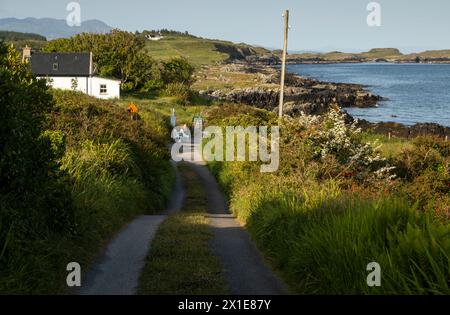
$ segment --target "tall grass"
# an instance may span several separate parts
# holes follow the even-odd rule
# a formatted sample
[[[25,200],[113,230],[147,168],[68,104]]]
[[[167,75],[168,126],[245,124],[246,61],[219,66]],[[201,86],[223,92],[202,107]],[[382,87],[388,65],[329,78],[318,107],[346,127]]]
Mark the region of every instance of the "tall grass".
[[[96,143],[91,140],[84,141],[79,147],[68,150],[62,161],[62,169],[66,171],[73,181],[72,194],[77,211],[75,220],[84,230],[77,229],[77,233],[84,234],[91,230],[110,231],[120,223],[139,213],[146,212],[149,194],[144,185],[136,178],[140,172],[132,156],[131,149],[118,138],[109,143]]]
[[[256,241],[276,267],[284,274],[285,278],[296,292],[317,294],[450,294],[450,225],[443,225],[437,222],[429,215],[421,213],[412,205],[402,200],[393,198],[374,200],[366,200],[340,193],[332,182],[324,186],[310,186],[306,189],[293,191],[267,187],[260,182],[234,191],[231,200],[232,209],[247,226]],[[380,263],[382,274],[382,287],[369,287],[366,282],[367,273],[366,266],[371,262]]]

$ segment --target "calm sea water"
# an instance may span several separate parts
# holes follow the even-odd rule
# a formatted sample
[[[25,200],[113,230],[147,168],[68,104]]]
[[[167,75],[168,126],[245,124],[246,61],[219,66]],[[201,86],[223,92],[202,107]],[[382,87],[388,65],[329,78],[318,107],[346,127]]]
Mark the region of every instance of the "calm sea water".
[[[450,65],[428,64],[401,64],[361,63],[359,64],[293,65],[288,66],[289,71],[300,75],[317,79],[323,81],[331,82],[354,83],[366,85],[368,90],[389,99],[379,103],[377,108],[360,109],[356,108],[345,108],[354,117],[362,118],[372,122],[387,121],[394,121],[409,125],[421,122],[433,122],[450,127]]]

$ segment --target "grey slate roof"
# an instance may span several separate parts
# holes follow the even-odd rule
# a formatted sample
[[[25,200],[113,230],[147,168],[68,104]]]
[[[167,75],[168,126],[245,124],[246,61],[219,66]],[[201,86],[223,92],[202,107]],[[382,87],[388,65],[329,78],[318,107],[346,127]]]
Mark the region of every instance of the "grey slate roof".
[[[40,76],[87,76],[91,75],[91,63],[90,53],[35,53],[31,55],[30,65],[31,63],[31,70],[35,75]]]

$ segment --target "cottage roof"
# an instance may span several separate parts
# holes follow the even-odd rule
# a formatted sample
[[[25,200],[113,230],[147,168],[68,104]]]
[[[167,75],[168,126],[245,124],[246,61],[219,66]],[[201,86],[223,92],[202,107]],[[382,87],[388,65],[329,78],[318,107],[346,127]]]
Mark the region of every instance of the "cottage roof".
[[[42,76],[87,76],[92,75],[91,54],[89,53],[35,53],[31,55],[30,63],[31,65],[31,70],[35,75]]]

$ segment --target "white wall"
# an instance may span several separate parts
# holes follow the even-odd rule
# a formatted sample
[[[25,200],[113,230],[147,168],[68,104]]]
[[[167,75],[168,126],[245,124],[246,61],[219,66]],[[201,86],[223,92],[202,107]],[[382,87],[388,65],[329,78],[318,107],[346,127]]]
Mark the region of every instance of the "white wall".
[[[48,79],[50,80],[49,85],[54,88],[61,89],[65,89],[72,90],[72,81],[73,79],[77,80],[77,86],[76,90],[87,94],[88,86],[88,79],[90,78],[84,77],[49,77]]]
[[[72,90],[72,85],[73,79],[77,80],[77,85],[76,90],[90,95],[99,98],[103,99],[120,98],[120,81],[118,80],[109,79],[97,77],[49,77],[48,79],[50,80],[49,85],[54,88],[68,90]],[[105,93],[100,93],[100,85],[105,83],[107,92]]]
[[[91,82],[89,94],[95,97],[105,99],[116,98],[120,98],[120,81],[118,80],[109,79],[97,77],[91,77]],[[100,91],[100,85],[103,85],[101,84],[106,84],[107,91],[105,94],[101,94]]]

